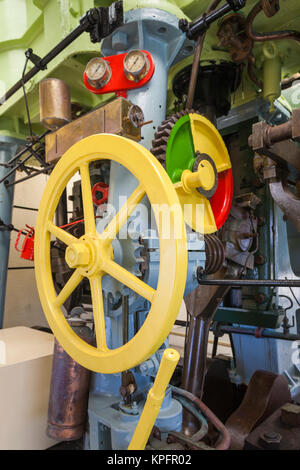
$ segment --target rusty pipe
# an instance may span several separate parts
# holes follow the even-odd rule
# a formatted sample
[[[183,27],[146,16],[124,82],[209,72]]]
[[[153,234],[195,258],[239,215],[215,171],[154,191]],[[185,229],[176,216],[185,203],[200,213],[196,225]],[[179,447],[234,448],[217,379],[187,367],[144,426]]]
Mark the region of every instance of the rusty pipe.
[[[247,18],[246,25],[246,34],[253,40],[259,42],[269,41],[273,40],[290,39],[295,40],[300,42],[300,32],[293,30],[288,30],[278,31],[267,33],[261,33],[253,31],[253,22],[257,15],[263,10],[263,6],[262,1],[259,1],[253,8],[250,12]]]
[[[90,371],[77,363],[67,354],[55,338],[54,354],[53,358],[48,415],[47,433],[49,437],[58,440],[67,441],[76,440],[82,437],[85,430],[88,403],[89,389]],[[85,326],[73,326],[73,329],[78,336],[89,344],[93,344],[93,335],[91,329]]]
[[[177,387],[171,386],[171,388],[175,395],[177,394],[182,396],[186,398],[198,407],[201,411],[219,432],[222,437],[220,441],[215,448],[215,450],[228,450],[230,446],[231,440],[230,435],[228,431],[224,425],[208,407],[200,399],[190,392]]]
[[[197,81],[200,62],[201,55],[203,48],[205,37],[205,33],[199,36],[196,43],[193,63],[190,81],[187,100],[186,105],[186,110],[191,110],[193,107],[195,92]],[[221,0],[212,0],[204,14],[205,15],[210,13],[217,8]]]

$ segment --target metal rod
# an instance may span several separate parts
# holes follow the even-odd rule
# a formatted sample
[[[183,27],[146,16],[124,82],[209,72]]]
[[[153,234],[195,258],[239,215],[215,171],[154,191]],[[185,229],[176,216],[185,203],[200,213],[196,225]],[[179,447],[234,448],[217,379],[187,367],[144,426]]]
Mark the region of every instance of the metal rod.
[[[280,339],[290,341],[299,341],[300,339],[300,335],[294,334],[286,334],[278,332],[271,332],[265,331],[263,328],[260,332],[258,337],[255,330],[246,328],[223,326],[219,328],[218,329],[218,333],[219,331],[225,334],[238,334],[252,336],[256,337],[259,339],[260,337],[272,339]]]
[[[13,208],[26,210],[33,211],[37,211],[40,210],[36,208],[32,208],[25,206],[14,205]]]
[[[87,26],[86,22],[81,22],[83,23],[78,26],[45,56],[41,60],[38,66],[34,66],[30,71],[25,74],[23,78],[18,81],[4,94],[0,100],[0,106],[2,105],[21,88],[25,84],[31,79],[41,70],[47,66],[54,58],[68,46],[84,32],[85,32]]]
[[[256,330],[246,328],[226,326],[218,326],[218,332],[226,334],[239,334],[258,337],[256,338],[260,338],[279,339],[290,341],[300,341],[300,335],[292,334],[286,334],[274,331],[275,332],[270,332],[263,329],[260,332],[260,336],[256,336]],[[184,327],[189,326],[189,322],[182,320],[176,320],[175,325]],[[214,328],[211,328],[210,331],[214,332]]]
[[[194,100],[195,91],[197,83],[201,55],[203,48],[205,37],[205,33],[199,35],[196,43],[193,62],[191,75],[189,87],[187,100],[186,107],[187,110],[191,110],[193,106]],[[205,12],[204,16],[212,12],[217,7],[221,0],[213,0],[210,4]]]
[[[117,1],[108,7],[97,7],[89,9],[80,19],[80,24],[60,42],[45,56],[36,63],[36,60],[34,67],[9,89],[0,100],[0,106],[2,105],[41,70],[45,70],[48,64],[60,53],[65,49],[84,32],[90,32],[91,42],[100,42],[100,40],[112,33],[113,30],[123,24],[123,5],[121,1]]]
[[[22,162],[15,167],[11,169],[8,173],[4,175],[2,179],[0,181],[0,185],[3,181],[4,183],[10,175],[11,176],[17,169],[18,168],[31,158],[32,158],[32,155],[30,154],[27,156],[22,161]]]
[[[40,174],[46,173],[50,170],[54,168],[55,164],[56,163],[54,163],[45,168],[44,168],[35,172],[35,173],[10,183],[5,183],[6,187],[9,187],[15,185],[32,178]]]
[[[197,81],[201,55],[205,38],[205,34],[203,34],[198,37],[195,49],[195,51],[192,69],[190,82],[189,87],[187,100],[186,104],[186,108],[187,110],[191,110],[193,106],[195,92]]]
[[[198,279],[199,285],[210,285],[208,286],[215,285],[222,286],[243,287],[247,287],[245,286],[252,287],[258,286],[260,287],[264,286],[269,287],[300,287],[300,280],[271,280],[269,279],[265,280],[233,279],[234,280],[226,279],[219,280],[215,279]]]
[[[34,266],[29,266],[31,267],[8,267],[8,270],[23,270],[34,269]]]

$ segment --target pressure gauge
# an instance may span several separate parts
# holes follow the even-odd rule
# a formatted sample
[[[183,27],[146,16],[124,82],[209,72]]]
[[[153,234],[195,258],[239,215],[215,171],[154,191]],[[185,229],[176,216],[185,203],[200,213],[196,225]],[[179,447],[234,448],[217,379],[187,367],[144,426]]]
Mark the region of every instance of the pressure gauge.
[[[132,50],[125,56],[124,61],[124,72],[126,76],[129,80],[137,82],[143,79],[147,75],[150,66],[149,61],[145,53],[139,50]]]
[[[101,58],[92,58],[88,63],[85,70],[86,76],[89,83],[94,87],[98,89],[103,88],[109,81],[111,77],[111,69],[107,61]]]

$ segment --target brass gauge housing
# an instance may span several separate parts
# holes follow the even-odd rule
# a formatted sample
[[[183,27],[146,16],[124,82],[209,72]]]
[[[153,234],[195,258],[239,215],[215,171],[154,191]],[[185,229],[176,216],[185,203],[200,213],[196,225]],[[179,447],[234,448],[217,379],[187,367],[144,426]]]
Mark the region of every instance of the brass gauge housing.
[[[101,58],[96,57],[90,60],[86,66],[85,71],[87,79],[90,85],[91,85],[95,88],[99,89],[104,87],[110,80],[112,74],[111,69],[107,61]]]
[[[132,81],[138,82],[144,78],[147,74],[150,68],[150,64],[146,54],[140,50],[132,50],[125,56],[124,61],[124,72],[127,78]]]

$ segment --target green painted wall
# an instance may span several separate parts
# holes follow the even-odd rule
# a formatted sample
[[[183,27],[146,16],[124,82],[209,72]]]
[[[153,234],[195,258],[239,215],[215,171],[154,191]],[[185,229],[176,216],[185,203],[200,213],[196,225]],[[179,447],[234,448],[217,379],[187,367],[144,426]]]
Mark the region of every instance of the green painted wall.
[[[97,6],[107,6],[113,2],[105,0],[0,0],[0,96],[20,78],[25,61],[24,52],[30,47],[40,56],[44,55],[78,25],[81,15],[90,8]],[[88,60],[99,53],[99,46],[90,43],[88,34],[83,34],[51,63],[46,71],[41,72],[26,85],[32,120],[35,126],[36,131],[40,131],[39,124],[38,86],[39,81],[48,76],[63,78],[71,88],[72,101],[78,103],[87,109],[97,106],[103,99],[88,92],[83,85],[82,78],[84,67]],[[210,0],[124,0],[125,9],[153,7],[167,10],[180,17],[186,16],[192,19],[203,13]],[[21,90],[0,107],[0,133],[5,134],[23,136],[27,134],[23,94]],[[281,10],[275,17],[268,19],[261,13],[255,21],[255,28],[260,31],[268,31],[291,28],[300,30],[300,0],[281,1]],[[279,51],[283,64],[282,74],[283,78],[300,69],[300,44],[293,41],[283,41],[278,44]],[[217,50],[218,42],[216,36],[218,25],[214,24],[207,35],[202,59],[229,59],[228,52]],[[257,91],[246,75],[235,97],[235,106],[256,97]],[[170,74],[168,97],[168,109],[172,110],[174,98],[171,91],[172,78],[177,71],[192,60],[192,56],[171,69]],[[258,74],[262,75],[262,45],[256,43],[254,51],[258,67]],[[244,13],[248,13],[257,0],[248,0]]]

